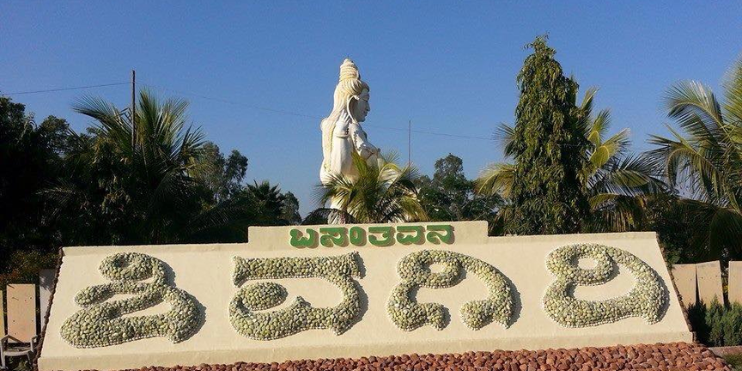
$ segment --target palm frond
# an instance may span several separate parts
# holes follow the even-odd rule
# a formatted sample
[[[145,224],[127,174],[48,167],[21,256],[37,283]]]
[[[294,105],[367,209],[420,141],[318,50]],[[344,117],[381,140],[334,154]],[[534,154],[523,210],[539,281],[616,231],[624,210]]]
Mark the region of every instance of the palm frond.
[[[599,112],[589,123],[587,130],[586,138],[596,147],[600,146],[605,135],[610,125],[610,110],[604,109]]]
[[[590,116],[592,112],[594,103],[594,99],[599,89],[596,87],[589,87],[586,91],[582,101],[579,106],[580,110],[584,112],[586,116]]]
[[[664,164],[664,170],[671,184],[676,185],[683,180],[687,180],[691,191],[695,196],[709,201],[718,200],[722,177],[714,162],[709,159],[690,142],[670,128],[670,130],[677,140],[652,135],[649,142],[659,147],[648,154]]]
[[[369,163],[354,153],[353,159],[358,175],[352,178],[339,174],[331,175],[325,180],[325,184],[318,190],[318,200],[322,205],[331,204],[338,208],[340,214],[348,213],[356,222],[375,223],[423,220],[428,220],[424,210],[417,196],[417,190],[413,180],[418,176],[415,168],[408,166],[402,167],[387,160],[395,158],[393,154],[388,155],[385,159],[380,159],[378,163]]]
[[[644,155],[635,155],[626,157],[619,159],[615,159],[606,164],[590,178],[588,188],[591,194],[595,195],[603,193],[628,196],[633,197],[645,195],[657,194],[666,191],[666,185],[658,174],[654,165],[648,156]]]
[[[742,256],[738,242],[742,235],[742,169],[742,123],[739,116],[742,111],[742,60],[734,66],[725,84],[726,102],[722,105],[708,87],[698,82],[690,81],[677,84],[670,89],[667,99],[668,115],[676,121],[683,134],[669,128],[673,138],[652,136],[650,142],[658,147],[648,153],[655,163],[663,166],[664,172],[672,185],[676,186],[687,198],[680,201],[685,211],[684,215],[690,219],[695,231],[689,245],[718,258],[728,258],[734,254]]]
[[[79,151],[72,151],[67,162],[74,170],[78,161],[91,169],[90,178],[98,184],[86,185],[101,194],[100,209],[106,212],[120,212],[123,204],[132,210],[126,210],[130,225],[138,225],[138,231],[127,231],[129,241],[154,242],[174,241],[190,233],[186,229],[216,228],[220,213],[218,207],[208,215],[199,216],[198,211],[207,206],[200,203],[201,180],[196,177],[200,160],[203,155],[204,137],[200,129],[186,125],[188,102],[177,99],[160,100],[144,88],[140,93],[135,116],[123,114],[114,105],[99,98],[85,97],[74,106],[76,111],[94,119],[97,123],[91,130],[90,148]],[[203,221],[204,228],[196,227],[199,220]],[[133,126],[136,130],[132,139]]]
[[[73,106],[73,110],[79,113],[97,120],[97,124],[94,128],[104,134],[106,138],[116,145],[124,153],[129,154],[133,153],[132,141],[132,126],[130,121],[112,104],[100,98],[87,96],[78,100]]]
[[[742,247],[738,244],[742,237],[742,215],[733,210],[704,202],[690,199],[681,199],[680,203],[686,216],[694,227],[693,237],[689,245],[701,250],[703,256],[707,258],[722,258],[726,259],[733,258],[738,259],[742,254]]]
[[[643,212],[646,207],[646,200],[642,197],[628,196],[624,195],[605,193],[600,193],[590,197],[589,201],[591,208],[591,218],[587,224],[589,229],[593,232],[621,232],[634,230],[640,223],[643,216]]]
[[[723,107],[728,123],[736,129],[742,127],[742,59],[735,63],[729,72],[727,77],[723,85],[725,89],[725,101]],[[742,139],[736,142],[738,143],[742,143]]]
[[[701,83],[694,81],[686,81],[677,84],[670,88],[667,95],[666,104],[668,111],[668,116],[677,120],[684,129],[696,135],[702,135],[713,131],[723,124],[723,120],[720,106],[714,94],[711,89]]]
[[[507,157],[514,155],[514,145],[515,131],[513,127],[505,123],[501,123],[496,129],[494,136],[501,144],[504,149],[504,153]]]
[[[495,195],[499,195],[504,198],[509,198],[513,185],[515,170],[515,165],[506,163],[489,164],[481,173],[479,177],[475,181],[475,188],[478,193],[490,196]]]

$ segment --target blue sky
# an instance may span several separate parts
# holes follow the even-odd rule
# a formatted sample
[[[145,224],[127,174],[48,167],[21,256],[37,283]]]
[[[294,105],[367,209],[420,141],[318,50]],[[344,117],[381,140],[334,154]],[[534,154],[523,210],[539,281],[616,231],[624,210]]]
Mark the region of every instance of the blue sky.
[[[190,118],[226,153],[236,148],[249,158],[248,181],[268,179],[300,197],[302,214],[316,207],[313,196],[321,160],[319,120],[330,112],[339,65],[346,55],[354,59],[371,88],[371,110],[365,126],[371,142],[384,150],[397,150],[406,161],[408,119],[418,131],[454,134],[460,137],[413,133],[411,158],[423,173],[432,173],[435,160],[450,153],[463,157],[466,174],[473,178],[487,163],[502,160],[499,143],[488,140],[499,122],[512,122],[518,97],[514,78],[528,53],[523,46],[546,31],[565,71],[574,75],[582,87],[599,86],[596,108],[612,108],[614,132],[629,127],[636,150],[647,150],[647,133],[667,134],[662,98],[670,84],[685,79],[701,80],[718,91],[724,75],[742,53],[742,3],[735,1],[675,2],[660,1],[581,2],[529,1],[510,2],[376,1],[292,1],[208,2],[184,1],[79,2],[3,1],[0,5],[0,93],[126,82],[131,69],[136,69],[138,82],[160,93],[190,100]],[[82,90],[12,96],[40,119],[50,114],[66,118],[80,132],[92,122],[71,111],[71,105],[84,94],[98,95],[123,106],[129,103],[128,85]]]

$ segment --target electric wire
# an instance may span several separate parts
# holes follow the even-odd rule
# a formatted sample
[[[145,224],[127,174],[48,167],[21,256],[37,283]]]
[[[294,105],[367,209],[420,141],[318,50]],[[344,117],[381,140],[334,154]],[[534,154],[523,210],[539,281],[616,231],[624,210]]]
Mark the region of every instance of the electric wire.
[[[199,93],[184,91],[168,88],[163,86],[147,84],[145,86],[172,92],[177,94],[193,96],[202,99],[269,112],[314,119],[320,121],[323,117],[279,109],[248,104],[243,102],[234,101],[226,99],[204,95]],[[376,128],[404,132],[409,132],[428,135],[462,139],[467,139],[491,141],[496,141],[497,139],[493,137],[487,137],[447,133],[434,131],[415,129],[412,130],[375,124],[370,124],[368,128]],[[111,83],[83,86],[56,88],[6,93],[0,92],[0,95],[10,96],[11,95],[20,95],[55,92],[86,89],[125,85],[130,85],[132,82],[117,82]],[[564,146],[571,146],[568,144],[561,144]]]
[[[198,93],[182,91],[156,85],[146,85],[146,86],[172,92],[177,94],[188,95],[203,99],[239,106],[276,113],[284,114],[293,116],[311,118],[317,120],[324,119],[322,117],[284,110],[265,107],[257,106],[235,101],[214,97],[208,96]],[[470,139],[492,141],[494,138],[476,136],[464,135],[447,133],[432,131],[414,129],[410,131],[414,133],[463,139]],[[378,128],[403,132],[408,132],[408,129],[387,126],[374,124],[369,124],[367,128]]]
[[[322,117],[284,110],[253,105],[221,98],[208,96],[198,93],[178,90],[156,85],[144,85],[150,87],[172,92],[177,94],[188,95],[199,98],[212,101],[239,106],[275,113],[320,120],[324,117]],[[29,91],[11,92],[8,93],[0,92],[2,96],[21,95],[66,91],[125,85],[130,85],[132,82],[116,82],[111,83],[81,86],[43,89]],[[438,132],[415,129],[410,132],[421,134],[449,137],[454,138],[492,141],[492,138]],[[399,128],[381,125],[371,124],[370,127],[403,132],[408,132],[408,129]]]
[[[118,82],[116,83],[112,83],[93,85],[83,86],[69,87],[46,89],[39,90],[5,93],[0,93],[0,95],[20,95],[42,93],[63,91],[76,90],[95,88],[112,86],[125,85],[129,85],[131,82]]]

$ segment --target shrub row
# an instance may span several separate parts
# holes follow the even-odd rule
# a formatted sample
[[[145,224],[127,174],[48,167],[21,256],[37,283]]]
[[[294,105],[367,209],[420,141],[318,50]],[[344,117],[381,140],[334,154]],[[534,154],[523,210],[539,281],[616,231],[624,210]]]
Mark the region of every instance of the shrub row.
[[[709,346],[733,346],[742,345],[742,305],[735,303],[729,306],[722,305],[716,299],[708,306],[698,303],[688,308],[688,316],[693,329],[696,333],[699,341]]]

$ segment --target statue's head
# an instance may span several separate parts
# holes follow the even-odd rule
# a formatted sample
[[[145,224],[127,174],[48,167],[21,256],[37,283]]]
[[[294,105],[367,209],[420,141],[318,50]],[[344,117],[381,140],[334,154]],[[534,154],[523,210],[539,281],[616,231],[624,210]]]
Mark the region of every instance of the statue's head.
[[[358,69],[352,60],[346,58],[340,67],[339,83],[336,87],[334,94],[334,98],[333,113],[345,109],[354,121],[359,122],[365,121],[366,115],[370,111],[369,98],[369,93],[370,89],[367,83],[362,81]]]

